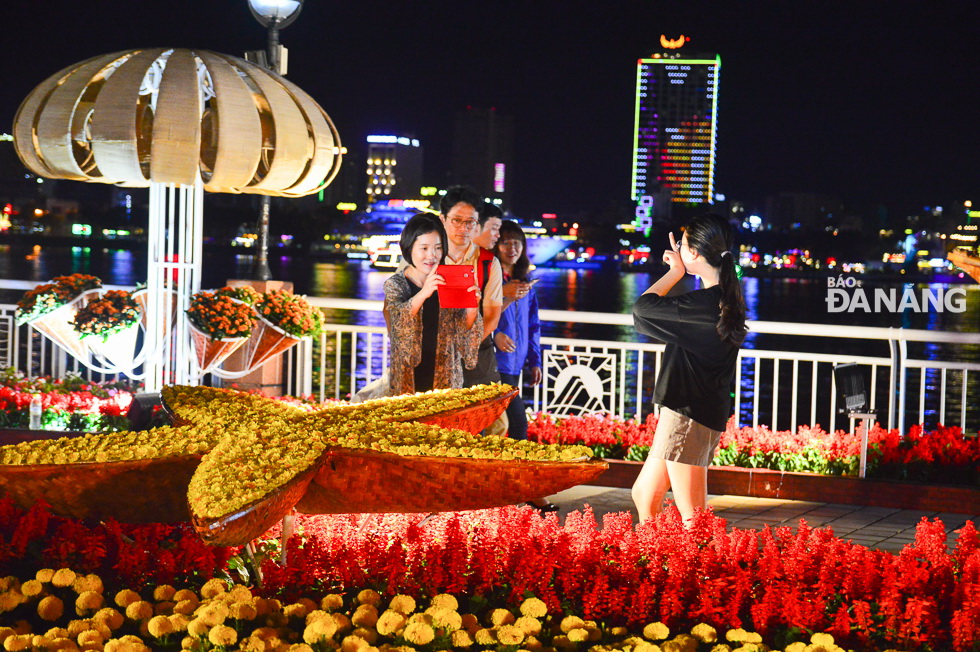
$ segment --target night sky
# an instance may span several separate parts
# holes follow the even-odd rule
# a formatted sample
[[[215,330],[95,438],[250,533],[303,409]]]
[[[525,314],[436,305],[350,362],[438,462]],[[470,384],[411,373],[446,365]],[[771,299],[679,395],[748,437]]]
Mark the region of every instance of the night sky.
[[[453,113],[466,106],[491,107],[515,116],[518,166],[512,173],[515,212],[526,218],[542,212],[581,213],[628,201],[636,60],[659,50],[659,34],[690,36],[686,51],[721,54],[717,188],[730,198],[757,202],[778,191],[818,192],[840,197],[855,209],[880,202],[902,209],[968,199],[979,201],[977,156],[980,146],[976,75],[980,64],[972,2],[715,1],[711,2],[499,0],[493,2],[428,0],[400,1],[306,0],[300,17],[280,35],[289,52],[289,77],[314,97],[334,120],[346,144],[361,143],[368,133],[391,132],[415,134],[425,147],[426,177],[441,185],[449,168]],[[130,0],[4,2],[0,15],[4,27],[0,131],[9,131],[19,102],[42,80],[71,63],[116,50],[158,46],[198,47],[241,56],[244,50],[265,48],[265,31],[250,15],[245,1]]]

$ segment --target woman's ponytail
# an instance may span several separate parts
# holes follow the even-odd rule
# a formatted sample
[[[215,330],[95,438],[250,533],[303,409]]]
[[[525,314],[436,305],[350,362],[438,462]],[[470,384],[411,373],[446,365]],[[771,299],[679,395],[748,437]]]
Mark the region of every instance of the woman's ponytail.
[[[716,326],[717,332],[722,341],[737,346],[741,345],[747,333],[746,322],[746,309],[732,251],[734,243],[734,236],[730,225],[720,216],[713,214],[706,214],[695,218],[686,228],[689,246],[705,257],[708,263],[720,269],[719,284],[722,294],[719,304],[720,316]]]

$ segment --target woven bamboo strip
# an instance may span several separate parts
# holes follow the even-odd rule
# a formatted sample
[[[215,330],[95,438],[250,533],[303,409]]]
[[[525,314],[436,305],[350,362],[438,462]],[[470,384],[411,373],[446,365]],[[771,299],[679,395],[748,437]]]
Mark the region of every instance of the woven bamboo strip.
[[[150,176],[155,182],[185,185],[194,185],[198,172],[199,150],[201,138],[201,122],[202,106],[197,69],[197,61],[189,50],[178,49],[173,51],[167,60],[166,73],[161,79],[152,129],[152,144],[150,164]]]
[[[214,167],[208,179],[202,172],[205,183],[205,190],[212,192],[240,192],[253,178],[258,167],[262,151],[261,124],[251,91],[239,75],[235,67],[237,60],[231,57],[223,57],[212,52],[199,51],[198,55],[206,65],[211,75],[216,96],[209,101],[216,114],[216,122],[213,127],[216,132]],[[206,142],[202,148],[209,146]]]
[[[99,169],[106,181],[125,182],[129,185],[148,186],[149,182],[141,169],[137,141],[139,137],[135,99],[148,69],[164,50],[160,48],[138,52],[118,68],[106,81],[97,99],[92,125],[92,146]]]
[[[335,161],[339,156],[340,140],[335,140],[329,119],[319,106],[304,91],[283,77],[280,81],[292,95],[294,100],[303,112],[309,125],[311,126],[314,143],[313,157],[301,178],[293,185],[282,192],[285,194],[302,196],[313,192],[331,172]]]
[[[37,120],[40,112],[44,109],[51,93],[66,76],[86,62],[81,62],[65,68],[48,78],[35,88],[22,103],[15,117],[13,128],[15,150],[26,167],[39,176],[56,176],[55,172],[42,159],[36,137]]]
[[[308,134],[308,126],[304,116],[289,93],[281,85],[281,78],[255,65],[241,60],[240,65],[264,96],[268,104],[273,124],[273,132],[271,144],[274,148],[274,155],[268,170],[263,178],[242,189],[245,193],[270,194],[279,194],[281,189],[293,185],[301,176],[313,151],[313,143]]]
[[[75,180],[87,180],[88,176],[77,164],[73,152],[71,127],[77,103],[94,76],[114,59],[112,54],[86,61],[65,78],[49,95],[37,120],[37,142],[46,166],[59,177]]]

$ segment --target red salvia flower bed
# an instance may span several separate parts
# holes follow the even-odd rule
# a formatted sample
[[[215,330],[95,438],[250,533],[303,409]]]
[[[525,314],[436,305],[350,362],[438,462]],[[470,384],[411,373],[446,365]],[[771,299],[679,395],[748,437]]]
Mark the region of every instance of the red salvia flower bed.
[[[293,599],[367,588],[422,597],[448,592],[464,598],[478,596],[491,605],[516,605],[529,593],[541,598],[554,613],[563,610],[599,621],[641,626],[656,619],[678,628],[704,622],[719,628],[744,628],[761,632],[771,644],[781,645],[798,630],[830,632],[844,648],[975,651],[980,643],[980,536],[971,522],[962,528],[952,546],[939,520],[920,522],[915,540],[898,555],[869,549],[838,538],[828,529],[778,527],[761,531],[727,529],[723,520],[707,512],[699,516],[691,530],[684,529],[675,510],[667,510],[654,521],[634,529],[629,513],[607,515],[600,529],[589,509],[570,514],[562,526],[554,515],[544,519],[525,506],[438,515],[337,516],[297,517],[297,533],[290,541],[285,568],[268,558],[263,564],[265,594]],[[0,573],[68,565],[79,570],[99,572],[105,581],[133,588],[156,584],[195,585],[223,570],[237,550],[205,547],[187,526],[82,523],[49,515],[43,506],[22,510],[0,499]]]

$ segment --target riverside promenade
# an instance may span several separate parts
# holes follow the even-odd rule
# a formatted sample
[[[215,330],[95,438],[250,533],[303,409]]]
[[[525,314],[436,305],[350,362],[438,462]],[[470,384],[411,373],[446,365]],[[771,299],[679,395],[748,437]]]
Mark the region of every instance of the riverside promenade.
[[[795,529],[802,518],[812,528],[831,528],[835,535],[860,545],[897,554],[907,545],[914,541],[916,526],[923,517],[938,518],[944,523],[950,545],[954,544],[959,529],[968,521],[980,525],[980,505],[963,505],[961,513],[914,510],[727,495],[709,495],[709,505],[718,516],[726,520],[729,528],[761,530],[764,526],[789,526]],[[628,489],[581,485],[558,493],[548,498],[560,507],[559,515],[562,519],[571,511],[579,510],[586,504],[591,506],[600,525],[604,514],[626,511],[631,512],[635,521],[636,513]]]

